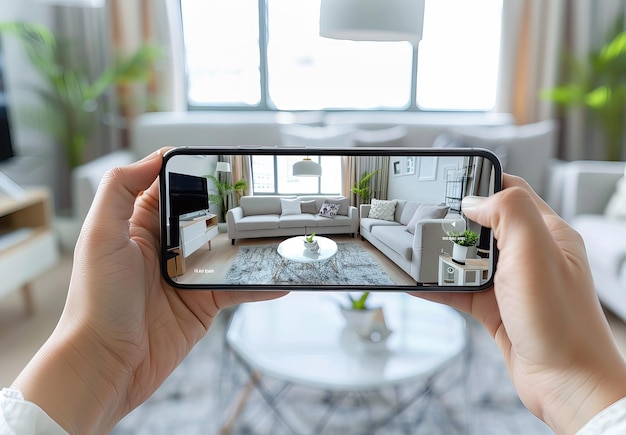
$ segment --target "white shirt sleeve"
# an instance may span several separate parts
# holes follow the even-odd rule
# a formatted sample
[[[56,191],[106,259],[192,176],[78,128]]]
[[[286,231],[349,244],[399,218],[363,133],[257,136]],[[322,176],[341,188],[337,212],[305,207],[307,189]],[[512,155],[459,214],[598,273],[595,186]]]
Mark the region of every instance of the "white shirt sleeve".
[[[0,394],[0,435],[67,435],[67,432],[38,406],[32,402],[26,401],[23,395],[19,390],[7,388],[3,388]]]
[[[584,426],[578,431],[576,435],[609,435],[626,434],[626,398],[622,398],[596,415]]]

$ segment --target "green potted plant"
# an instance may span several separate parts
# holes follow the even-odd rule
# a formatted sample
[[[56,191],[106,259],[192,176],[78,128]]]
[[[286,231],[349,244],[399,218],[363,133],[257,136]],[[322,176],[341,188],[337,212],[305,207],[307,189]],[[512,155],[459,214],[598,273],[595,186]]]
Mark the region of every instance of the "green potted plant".
[[[541,93],[542,97],[552,100],[562,107],[583,107],[589,109],[595,121],[602,130],[606,143],[606,156],[608,160],[623,160],[623,140],[625,125],[624,121],[626,114],[626,31],[619,30],[614,32],[608,43],[599,49],[591,52],[583,59],[576,59],[571,56],[567,56],[566,70],[569,74],[569,78],[561,85]]]
[[[341,312],[346,322],[345,331],[358,339],[361,345],[367,345],[369,350],[375,350],[383,348],[386,340],[391,333],[385,323],[383,310],[381,306],[371,307],[368,303],[368,299],[370,295],[370,291],[364,291],[357,298],[348,292],[349,305],[345,306],[341,306]]]
[[[311,251],[315,252],[319,250],[319,246],[317,240],[316,242],[315,237],[316,233],[314,232],[309,235],[305,234],[304,239],[304,244],[305,248]]]
[[[480,236],[475,232],[467,228],[464,232],[449,232],[448,235],[453,242],[453,248],[452,259],[459,264],[464,264],[468,256],[468,251],[470,247],[476,246]]]
[[[64,47],[58,43],[53,33],[42,25],[20,22],[0,22],[0,33],[11,35],[19,40],[32,64],[44,80],[45,86],[34,91],[40,96],[43,104],[28,114],[32,123],[38,128],[44,129],[52,135],[63,148],[69,170],[83,163],[83,156],[86,144],[95,126],[95,114],[102,105],[103,96],[112,85],[146,80],[149,76],[152,62],[160,55],[160,50],[152,46],[143,46],[128,58],[118,59],[92,80],[80,66],[71,65],[64,54]]]
[[[370,172],[364,172],[361,177],[358,183],[351,188],[351,192],[358,196],[361,203],[366,204],[370,202],[372,194],[370,190],[370,183],[372,178],[379,170],[377,169]]]
[[[211,175],[207,175],[206,178],[210,179],[214,184],[218,192],[209,194],[209,199],[211,203],[217,204],[222,215],[223,222],[226,222],[226,215],[229,209],[228,204],[228,196],[234,192],[239,197],[247,188],[247,181],[243,178],[239,180],[232,185],[225,181],[220,180],[218,177]]]
[[[348,298],[348,304],[340,306],[342,314],[346,322],[346,330],[358,333],[367,330],[373,321],[374,314],[374,309],[368,306],[367,302],[370,292],[368,291],[364,291],[357,297],[349,293],[347,294]]]

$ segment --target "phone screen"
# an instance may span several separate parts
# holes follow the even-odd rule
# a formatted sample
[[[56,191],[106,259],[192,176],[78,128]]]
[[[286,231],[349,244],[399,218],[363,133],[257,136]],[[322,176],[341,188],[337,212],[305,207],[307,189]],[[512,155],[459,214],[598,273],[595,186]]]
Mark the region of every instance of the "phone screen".
[[[460,203],[466,195],[487,197],[501,189],[502,167],[494,153],[479,149],[375,149],[215,148],[187,147],[173,149],[165,154],[160,179],[161,258],[164,277],[173,286],[184,289],[251,289],[328,290],[479,291],[491,287],[498,255],[492,231],[465,217]]]

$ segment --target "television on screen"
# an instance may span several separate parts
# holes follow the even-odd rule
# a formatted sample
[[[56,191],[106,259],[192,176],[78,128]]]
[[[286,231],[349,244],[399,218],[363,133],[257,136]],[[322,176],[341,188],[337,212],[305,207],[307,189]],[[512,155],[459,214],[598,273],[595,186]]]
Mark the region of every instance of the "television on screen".
[[[169,190],[170,194],[169,201],[170,216],[174,217],[177,216],[183,220],[206,214],[209,207],[209,197],[207,183],[207,179],[202,177],[170,172],[169,175]]]

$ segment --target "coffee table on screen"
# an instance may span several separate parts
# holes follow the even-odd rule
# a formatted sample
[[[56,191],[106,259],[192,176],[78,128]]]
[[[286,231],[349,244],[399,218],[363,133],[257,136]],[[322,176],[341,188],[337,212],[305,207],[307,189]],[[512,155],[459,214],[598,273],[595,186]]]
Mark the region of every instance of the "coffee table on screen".
[[[382,389],[400,389],[410,385],[416,388],[396,403],[391,403],[375,421],[354,421],[355,425],[364,424],[362,430],[368,433],[385,426],[418,401],[424,399],[424,405],[418,404],[423,411],[405,416],[411,420],[411,425],[418,426],[423,419],[427,408],[438,405],[435,382],[452,381],[455,387],[462,388],[465,397],[464,369],[467,338],[464,318],[453,309],[401,293],[371,293],[372,302],[383,307],[386,324],[392,333],[383,345],[360,342],[346,331],[338,302],[348,296],[344,294],[293,292],[285,297],[271,301],[242,305],[235,311],[226,332],[226,344],[228,351],[245,371],[248,380],[246,385],[237,391],[248,390],[230,403],[224,426],[233,428],[244,411],[252,390],[258,392],[281,425],[288,427],[292,433],[324,434],[333,415],[345,403],[358,401],[367,394],[375,395]],[[302,427],[303,422],[297,422],[298,412],[285,412],[284,406],[291,406],[299,397],[280,402],[294,385],[323,391],[328,397],[328,408],[312,427]],[[446,424],[454,425],[455,431],[462,431],[467,415],[463,409],[461,419],[446,418]],[[450,366],[461,368],[460,376],[451,376]]]
[[[312,266],[324,263],[330,264],[334,271],[338,272],[336,260],[336,256],[338,248],[336,242],[328,238],[316,235],[315,239],[319,246],[319,250],[314,252],[305,248],[304,243],[304,236],[297,236],[286,239],[278,245],[277,251],[281,258],[281,260],[274,273],[272,279],[276,280],[282,270],[289,262],[293,262],[303,264],[307,264]]]

